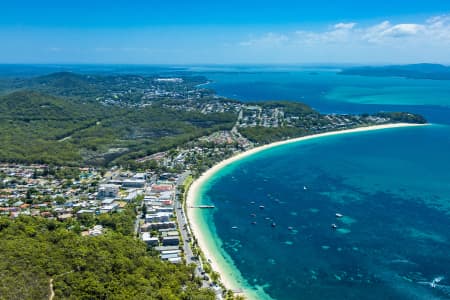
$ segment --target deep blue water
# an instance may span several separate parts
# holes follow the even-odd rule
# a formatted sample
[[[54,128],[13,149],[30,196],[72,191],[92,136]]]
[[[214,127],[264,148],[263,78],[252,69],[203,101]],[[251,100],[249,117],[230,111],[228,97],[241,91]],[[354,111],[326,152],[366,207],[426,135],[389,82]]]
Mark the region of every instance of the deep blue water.
[[[35,75],[64,70],[70,70],[79,72],[161,74],[180,73],[205,75],[214,82],[208,86],[222,95],[250,102],[265,100],[287,100],[304,102],[323,112],[350,113],[400,110],[421,113],[435,124],[429,127],[397,129],[329,137],[276,148],[253,156],[224,169],[205,185],[202,202],[216,204],[216,210],[202,212],[202,217],[212,230],[212,239],[221,238],[226,252],[251,287],[264,287],[264,292],[277,299],[450,299],[450,81],[414,80],[399,78],[378,78],[338,75],[334,68],[268,67],[230,66],[200,67],[133,66],[84,66],[0,66],[0,76],[11,74],[11,68],[18,71],[12,75]],[[341,213],[345,217],[337,219],[335,213]],[[334,222],[337,226],[336,231],[330,227]]]
[[[216,205],[215,212],[205,212],[207,219],[214,224],[227,252],[250,285],[266,286],[265,291],[275,299],[435,299],[450,297],[450,164],[448,148],[450,150],[450,127],[437,127],[397,129],[324,138],[285,146],[258,154],[222,171],[209,184],[202,201]],[[439,287],[432,288],[428,283],[442,276]],[[335,217],[336,212],[345,215],[340,220]],[[337,224],[337,230],[330,228],[333,223]]]
[[[321,138],[271,149],[240,161],[222,170],[205,185],[202,202],[215,204],[216,210],[203,212],[204,220],[223,242],[223,248],[251,287],[263,287],[266,293],[276,299],[450,299],[450,125],[450,82],[391,78],[373,78],[340,76],[326,69],[326,74],[312,75],[308,72],[214,72],[207,76],[215,80],[211,86],[222,95],[249,101],[265,99],[283,99],[305,102],[324,112],[358,112],[388,110],[405,110],[422,113],[435,124],[427,127],[394,129]],[[343,214],[343,218],[336,218],[335,213]],[[338,229],[332,229],[330,224],[336,224]]]

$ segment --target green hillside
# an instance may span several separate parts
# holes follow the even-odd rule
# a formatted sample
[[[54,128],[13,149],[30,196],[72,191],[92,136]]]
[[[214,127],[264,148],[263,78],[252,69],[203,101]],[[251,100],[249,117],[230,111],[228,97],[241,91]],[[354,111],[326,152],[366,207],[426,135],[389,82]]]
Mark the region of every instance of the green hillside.
[[[0,149],[0,161],[29,163],[33,162],[71,165],[84,164],[105,165],[115,159],[144,155],[169,148],[197,137],[219,129],[231,128],[235,120],[235,115],[227,113],[205,115],[197,112],[187,112],[169,109],[156,105],[138,108],[134,107],[106,106],[99,103],[89,102],[84,103],[67,98],[60,98],[46,94],[27,90],[16,92],[0,97],[0,141],[2,145]]]

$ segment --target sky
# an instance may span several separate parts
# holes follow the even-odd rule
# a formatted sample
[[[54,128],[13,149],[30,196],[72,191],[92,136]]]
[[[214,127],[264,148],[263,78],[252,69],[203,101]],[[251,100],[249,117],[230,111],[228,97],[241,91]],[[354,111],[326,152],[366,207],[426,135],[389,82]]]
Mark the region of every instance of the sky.
[[[314,63],[353,64],[382,64],[427,62],[450,64],[450,0],[381,0],[373,1],[351,0],[272,0],[183,1],[179,0],[113,0],[81,0],[73,1],[49,0],[31,1],[16,0],[0,2],[0,63],[53,63],[148,64],[310,64]]]

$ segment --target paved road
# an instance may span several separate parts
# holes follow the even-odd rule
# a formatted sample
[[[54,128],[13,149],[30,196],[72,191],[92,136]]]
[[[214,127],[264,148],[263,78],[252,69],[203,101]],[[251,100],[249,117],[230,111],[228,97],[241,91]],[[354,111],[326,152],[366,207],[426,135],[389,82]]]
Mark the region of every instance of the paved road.
[[[203,278],[204,274],[202,274],[203,270],[202,262],[198,258],[194,256],[192,249],[189,242],[192,237],[188,224],[185,211],[183,206],[180,200],[182,195],[177,192],[175,205],[176,215],[182,238],[183,242],[183,251],[184,251],[187,264],[193,263],[197,265],[195,271],[197,277]],[[179,186],[181,186],[189,175],[189,172],[185,172],[178,177],[177,184]],[[208,280],[202,280],[202,287],[211,287],[212,282]],[[221,289],[216,289],[216,299],[222,299],[222,293]]]
[[[194,263],[198,264],[198,261],[192,259],[194,255],[189,243],[191,236],[187,222],[186,216],[181,201],[182,196],[177,189],[176,201],[175,199],[175,205],[176,215],[181,234],[183,242],[183,246],[187,264]],[[177,182],[177,186],[181,186],[189,175],[189,173],[185,172],[179,176]]]

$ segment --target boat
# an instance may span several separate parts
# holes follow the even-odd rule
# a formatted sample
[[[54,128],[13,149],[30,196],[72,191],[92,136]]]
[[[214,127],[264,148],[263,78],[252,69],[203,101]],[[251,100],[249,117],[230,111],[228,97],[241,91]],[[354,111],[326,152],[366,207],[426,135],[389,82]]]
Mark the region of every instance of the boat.
[[[276,223],[274,221],[271,225],[272,227],[276,227]]]
[[[294,227],[289,226],[288,229],[289,230],[291,230],[292,232],[293,228]]]
[[[238,229],[238,227],[236,226],[232,226],[232,229]]]
[[[262,205],[259,206],[260,209],[264,209],[265,207]]]
[[[306,190],[308,189],[307,186],[304,186],[303,189]]]
[[[334,214],[336,215],[336,218],[341,218],[344,216],[342,214],[338,213]]]
[[[331,224],[331,228],[333,229],[336,229],[337,227],[337,225],[335,224]]]
[[[254,213],[251,214],[252,217],[256,217],[256,214]]]
[[[252,224],[255,225],[258,223],[255,221],[253,221]]]

